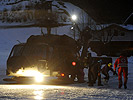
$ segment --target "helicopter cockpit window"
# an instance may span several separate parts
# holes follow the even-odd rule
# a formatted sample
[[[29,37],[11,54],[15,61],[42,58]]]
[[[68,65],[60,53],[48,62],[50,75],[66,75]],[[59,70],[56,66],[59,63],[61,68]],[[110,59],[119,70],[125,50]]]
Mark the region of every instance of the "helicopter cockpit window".
[[[22,45],[18,45],[14,47],[11,53],[11,56],[9,57],[16,56],[20,56],[22,52],[22,50],[24,46]]]

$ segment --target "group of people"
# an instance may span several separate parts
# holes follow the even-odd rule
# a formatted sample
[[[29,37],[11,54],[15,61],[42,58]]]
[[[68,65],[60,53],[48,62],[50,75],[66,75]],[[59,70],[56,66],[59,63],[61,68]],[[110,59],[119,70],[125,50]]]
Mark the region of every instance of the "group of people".
[[[93,86],[96,82],[97,79],[98,86],[103,86],[103,84],[101,82],[101,73],[105,76],[104,79],[107,83],[108,82],[110,77],[109,75],[109,71],[112,71],[113,73],[113,75],[119,75],[118,76],[119,83],[118,88],[121,88],[122,86],[122,74],[123,72],[124,82],[124,86],[125,90],[127,87],[128,71],[128,61],[126,55],[123,53],[121,53],[120,57],[116,59],[115,63],[114,64],[114,69],[111,67],[113,67],[112,63],[108,62],[101,68],[102,62],[102,60],[95,60],[92,58],[90,53],[89,53],[86,60],[87,61],[88,71],[88,86]],[[82,77],[81,79],[83,83],[84,81],[84,77],[83,79],[84,74],[82,72]],[[118,68],[118,74],[116,73],[116,69]]]

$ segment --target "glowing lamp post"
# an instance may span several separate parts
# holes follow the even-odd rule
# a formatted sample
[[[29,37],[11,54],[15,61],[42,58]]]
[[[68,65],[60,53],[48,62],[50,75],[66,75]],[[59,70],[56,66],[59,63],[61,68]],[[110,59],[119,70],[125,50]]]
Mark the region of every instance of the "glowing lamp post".
[[[72,15],[71,18],[73,25],[74,26],[70,29],[73,29],[74,33],[74,40],[75,38],[75,21],[77,20],[77,16],[76,15]]]

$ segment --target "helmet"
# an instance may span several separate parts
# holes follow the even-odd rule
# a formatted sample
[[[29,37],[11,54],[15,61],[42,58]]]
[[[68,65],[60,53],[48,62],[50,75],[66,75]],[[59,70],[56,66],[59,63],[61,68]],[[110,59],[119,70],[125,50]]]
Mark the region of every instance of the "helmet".
[[[111,67],[112,65],[112,63],[108,63],[108,66]]]

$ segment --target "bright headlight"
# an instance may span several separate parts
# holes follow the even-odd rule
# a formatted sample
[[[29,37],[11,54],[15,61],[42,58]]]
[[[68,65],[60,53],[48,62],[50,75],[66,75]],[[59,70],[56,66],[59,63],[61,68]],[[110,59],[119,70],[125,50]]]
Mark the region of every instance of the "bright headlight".
[[[42,82],[44,78],[44,75],[43,74],[36,70],[28,69],[24,70],[20,69],[16,74],[19,76],[27,76],[28,77],[29,76],[34,77],[36,82]]]
[[[38,82],[42,82],[44,78],[43,75],[39,74],[41,75],[36,75],[35,77],[35,81]]]

